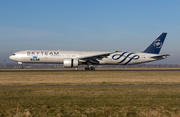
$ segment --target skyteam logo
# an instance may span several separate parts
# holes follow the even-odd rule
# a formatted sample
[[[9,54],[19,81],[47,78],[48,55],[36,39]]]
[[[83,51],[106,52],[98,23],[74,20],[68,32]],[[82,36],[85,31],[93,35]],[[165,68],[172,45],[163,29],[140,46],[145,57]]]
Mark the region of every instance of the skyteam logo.
[[[160,39],[156,39],[153,44],[156,48],[161,48],[162,46],[162,41],[161,43]]]
[[[39,57],[38,59],[37,56],[32,56],[34,57],[29,60],[32,61],[40,61]]]
[[[125,65],[127,64],[133,60],[136,60],[140,58],[139,55],[135,55],[132,53],[125,52],[121,54],[116,54],[112,56],[112,59],[116,60],[120,60],[120,62],[117,62]]]

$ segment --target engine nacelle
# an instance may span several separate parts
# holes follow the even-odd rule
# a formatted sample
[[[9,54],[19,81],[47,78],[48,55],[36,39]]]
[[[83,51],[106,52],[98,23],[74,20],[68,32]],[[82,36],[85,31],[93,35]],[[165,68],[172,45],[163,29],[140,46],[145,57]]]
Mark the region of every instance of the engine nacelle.
[[[78,59],[66,58],[66,60],[65,58],[63,62],[64,66],[65,67],[67,68],[78,67],[79,61]]]

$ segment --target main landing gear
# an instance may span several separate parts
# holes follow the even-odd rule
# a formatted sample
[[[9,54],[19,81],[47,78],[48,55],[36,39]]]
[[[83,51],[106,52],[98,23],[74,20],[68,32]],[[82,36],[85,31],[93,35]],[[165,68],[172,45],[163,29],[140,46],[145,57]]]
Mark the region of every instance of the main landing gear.
[[[85,67],[85,70],[95,70],[95,67],[91,66],[92,67]]]
[[[91,62],[87,62],[87,67],[85,67],[85,70],[95,70],[95,66],[94,68]]]

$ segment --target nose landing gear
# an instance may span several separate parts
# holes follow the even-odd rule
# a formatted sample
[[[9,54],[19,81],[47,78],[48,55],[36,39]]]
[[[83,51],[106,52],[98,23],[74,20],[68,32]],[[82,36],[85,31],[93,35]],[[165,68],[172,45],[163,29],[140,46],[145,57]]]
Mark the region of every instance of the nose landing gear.
[[[23,69],[23,65],[22,63],[20,69]]]
[[[20,69],[23,69],[23,63],[21,62],[19,62],[17,63],[21,65]]]

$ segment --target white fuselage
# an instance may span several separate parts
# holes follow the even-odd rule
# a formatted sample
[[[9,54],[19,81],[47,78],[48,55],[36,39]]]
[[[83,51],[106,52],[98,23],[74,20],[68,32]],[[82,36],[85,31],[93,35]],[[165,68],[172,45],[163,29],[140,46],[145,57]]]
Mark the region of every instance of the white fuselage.
[[[47,50],[25,50],[27,51],[22,51],[14,53],[14,54],[9,57],[10,59],[18,62],[27,63],[42,63],[63,64],[64,60],[65,59],[69,58],[74,59],[79,59],[79,63],[79,65],[81,64],[85,64],[83,60],[80,59],[79,58],[102,54],[104,53],[108,53],[109,52],[95,51],[59,51],[51,50],[53,51]],[[150,57],[155,56],[157,56],[157,54],[143,53],[122,52],[115,52],[104,58],[100,59],[95,59],[97,60],[99,65],[125,65],[142,63],[158,60]]]
[[[11,60],[17,61],[20,65],[21,63],[21,68],[23,68],[23,63],[41,63],[60,64],[64,64],[64,67],[69,68],[76,68],[80,65],[87,65],[87,67],[85,67],[85,70],[95,70],[95,66],[94,68],[93,65],[129,65],[142,63],[154,61],[164,59],[168,56],[170,56],[170,54],[165,54],[161,55],[159,54],[167,33],[163,33],[155,39],[143,52],[139,52],[137,53],[117,51],[112,52],[92,51],[70,51],[42,50],[29,50],[17,52],[13,54],[9,57]]]

